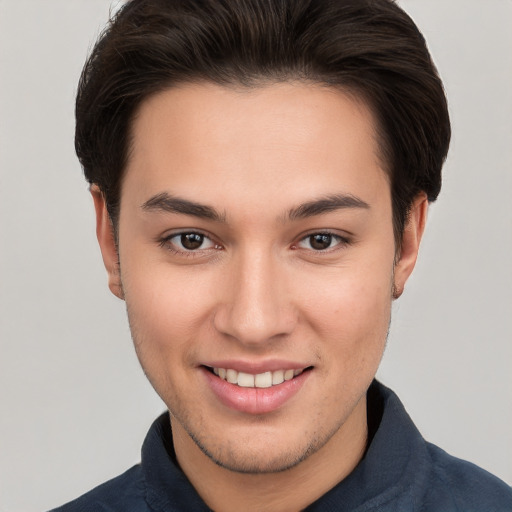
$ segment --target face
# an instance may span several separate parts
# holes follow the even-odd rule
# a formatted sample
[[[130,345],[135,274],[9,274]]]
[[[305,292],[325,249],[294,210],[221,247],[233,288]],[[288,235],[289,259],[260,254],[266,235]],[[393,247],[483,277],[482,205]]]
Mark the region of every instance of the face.
[[[143,102],[133,125],[133,146],[122,187],[119,223],[119,273],[116,268],[117,258],[101,196],[97,193],[98,233],[113,292],[125,299],[137,354],[149,379],[170,410],[175,435],[188,440],[220,465],[241,472],[274,472],[296,465],[320,449],[327,449],[340,437],[365,428],[365,393],[376,372],[385,345],[394,283],[400,289],[411,271],[418,247],[405,241],[402,257],[396,266],[389,182],[378,155],[373,117],[365,105],[338,91],[319,86],[287,83],[248,90],[236,90],[209,84],[184,86],[163,92]]]

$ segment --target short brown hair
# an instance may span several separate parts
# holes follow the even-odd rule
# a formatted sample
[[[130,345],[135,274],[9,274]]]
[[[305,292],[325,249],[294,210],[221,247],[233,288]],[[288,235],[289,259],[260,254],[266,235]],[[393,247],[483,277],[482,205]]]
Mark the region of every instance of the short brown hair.
[[[324,84],[354,93],[368,104],[376,118],[381,153],[390,179],[395,237],[399,244],[409,209],[415,196],[423,190],[431,201],[435,200],[441,188],[441,169],[447,154],[450,137],[450,123],[444,90],[421,33],[408,15],[391,0],[130,0],[113,18],[99,39],[83,69],[76,102],[76,150],[88,181],[98,185],[105,197],[109,214],[115,226],[118,218],[121,183],[129,152],[131,123],[136,109],[148,96],[179,83],[208,81],[220,84],[253,87],[266,83],[299,80]]]

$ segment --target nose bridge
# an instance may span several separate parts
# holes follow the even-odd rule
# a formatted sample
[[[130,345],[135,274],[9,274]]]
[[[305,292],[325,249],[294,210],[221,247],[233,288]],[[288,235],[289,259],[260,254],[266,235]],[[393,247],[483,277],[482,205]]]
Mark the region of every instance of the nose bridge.
[[[226,301],[221,305],[216,315],[216,326],[218,330],[235,338],[245,344],[259,344],[281,335],[290,333],[293,328],[295,321],[293,309],[289,299],[285,274],[282,267],[283,263],[270,249],[252,247],[240,252],[233,263],[227,285]]]

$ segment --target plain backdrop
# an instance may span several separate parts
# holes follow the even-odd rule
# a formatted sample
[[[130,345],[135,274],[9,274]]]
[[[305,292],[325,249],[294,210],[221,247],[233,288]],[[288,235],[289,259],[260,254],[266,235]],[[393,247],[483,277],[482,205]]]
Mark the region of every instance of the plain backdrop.
[[[145,433],[153,419],[165,409],[138,367],[125,318],[124,304],[110,295],[95,238],[92,204],[73,149],[73,101],[77,82],[84,59],[109,14],[110,3],[106,0],[0,0],[0,505],[0,512],[29,512],[49,509],[73,498],[136,463]],[[512,2],[508,0],[401,0],[401,4],[421,27],[443,78],[449,99],[453,126],[453,140],[444,175],[444,190],[431,210],[418,266],[401,299],[396,303],[388,347],[378,376],[397,392],[425,437],[453,454],[473,461],[512,484],[512,51]]]

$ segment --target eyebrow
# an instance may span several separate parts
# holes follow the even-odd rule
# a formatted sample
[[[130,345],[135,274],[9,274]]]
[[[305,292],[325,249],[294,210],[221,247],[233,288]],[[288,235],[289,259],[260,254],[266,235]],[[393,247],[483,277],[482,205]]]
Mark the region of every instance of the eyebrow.
[[[217,211],[213,207],[185,199],[174,196],[166,192],[162,192],[152,197],[141,205],[141,209],[152,212],[164,212],[182,214],[219,222],[226,222],[226,215]],[[355,208],[364,209],[370,209],[369,204],[354,195],[348,194],[334,194],[303,203],[288,211],[287,217],[292,221],[315,216],[341,209],[351,209]]]
[[[322,197],[322,198],[304,203],[292,209],[288,213],[288,218],[293,221],[318,215],[341,209],[351,209],[355,208],[364,209],[370,209],[370,205],[361,199],[351,194],[335,194]]]
[[[152,197],[141,205],[142,209],[151,212],[165,212],[182,214],[219,222],[225,222],[225,215],[220,213],[210,206],[173,196],[166,192],[163,192]]]

